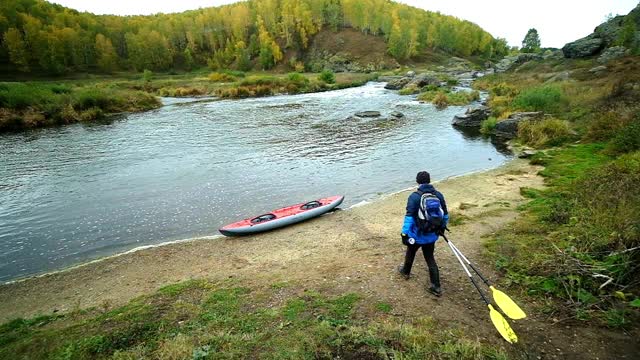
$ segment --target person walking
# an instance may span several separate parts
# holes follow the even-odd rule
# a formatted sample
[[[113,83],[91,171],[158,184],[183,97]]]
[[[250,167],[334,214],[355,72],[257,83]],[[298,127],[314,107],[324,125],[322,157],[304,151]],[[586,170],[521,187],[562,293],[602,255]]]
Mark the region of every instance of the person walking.
[[[430,184],[430,174],[426,171],[420,171],[416,177],[416,181],[419,185],[418,189],[410,195],[407,202],[406,213],[401,233],[402,243],[407,246],[404,264],[398,267],[398,271],[405,279],[409,279],[416,252],[421,248],[428,267],[431,285],[428,290],[436,296],[441,296],[442,292],[440,282],[438,266],[434,257],[435,243],[446,227],[449,217],[444,196]]]

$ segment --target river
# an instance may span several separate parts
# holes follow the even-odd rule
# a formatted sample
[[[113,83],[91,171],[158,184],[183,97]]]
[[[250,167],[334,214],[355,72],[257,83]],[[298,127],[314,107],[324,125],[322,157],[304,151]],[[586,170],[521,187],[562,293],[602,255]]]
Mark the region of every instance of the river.
[[[403,96],[383,88],[384,83],[370,83],[361,87],[321,93],[238,100],[204,101],[165,100],[166,105],[154,111],[120,116],[98,124],[79,124],[0,136],[0,282],[59,269],[99,257],[110,255],[145,245],[154,245],[173,240],[216,235],[221,225],[283,206],[336,194],[347,195],[343,207],[377,198],[382,194],[413,186],[416,171],[427,169],[435,180],[499,166],[509,158],[509,154],[480,136],[462,133],[450,126],[453,116],[464,111],[463,107],[452,107],[439,111],[429,104],[421,104],[411,96]],[[406,115],[400,120],[347,119],[352,113],[375,109],[386,116],[392,111],[400,111]]]

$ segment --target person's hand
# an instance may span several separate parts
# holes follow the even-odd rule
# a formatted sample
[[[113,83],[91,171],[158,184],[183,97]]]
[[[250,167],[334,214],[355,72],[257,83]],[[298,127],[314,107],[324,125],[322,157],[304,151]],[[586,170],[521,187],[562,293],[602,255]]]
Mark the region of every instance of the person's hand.
[[[401,233],[401,236],[403,243],[407,243],[408,239],[408,235],[403,233]]]

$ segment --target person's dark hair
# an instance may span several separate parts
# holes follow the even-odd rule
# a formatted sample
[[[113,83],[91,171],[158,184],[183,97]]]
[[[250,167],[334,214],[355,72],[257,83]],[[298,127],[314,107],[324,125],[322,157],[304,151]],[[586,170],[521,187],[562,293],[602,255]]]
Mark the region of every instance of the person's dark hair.
[[[429,184],[430,182],[430,174],[426,171],[422,171],[418,173],[416,177],[416,182],[419,184]]]

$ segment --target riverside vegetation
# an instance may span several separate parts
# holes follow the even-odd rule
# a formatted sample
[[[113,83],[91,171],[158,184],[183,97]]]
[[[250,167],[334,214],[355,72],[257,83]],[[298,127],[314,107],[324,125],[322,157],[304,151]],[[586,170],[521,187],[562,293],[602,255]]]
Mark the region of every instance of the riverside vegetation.
[[[638,324],[640,304],[640,155],[640,57],[630,56],[609,63],[607,72],[597,74],[589,70],[598,64],[592,60],[553,60],[526,64],[516,72],[490,76],[478,81],[475,85],[490,92],[489,104],[494,114],[482,126],[483,132],[490,133],[497,123],[515,111],[542,111],[548,115],[544,120],[521,123],[518,132],[518,142],[543,150],[534,155],[531,162],[546,166],[540,174],[545,177],[547,186],[544,191],[522,188],[522,194],[533,200],[521,209],[522,214],[518,220],[488,240],[487,251],[505,275],[505,283],[538,301],[540,311],[556,319],[575,319],[616,328],[629,328]],[[556,73],[569,71],[570,79],[558,81],[551,80]]]

